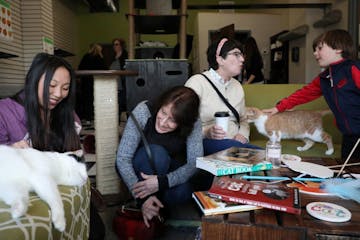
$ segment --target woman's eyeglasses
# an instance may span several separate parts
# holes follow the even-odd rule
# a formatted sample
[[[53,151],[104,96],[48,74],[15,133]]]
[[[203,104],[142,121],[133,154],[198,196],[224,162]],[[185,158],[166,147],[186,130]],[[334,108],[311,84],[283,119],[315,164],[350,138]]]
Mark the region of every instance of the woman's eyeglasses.
[[[118,43],[114,43],[113,46],[120,46],[120,44]]]
[[[232,55],[236,57],[237,58],[243,57],[243,53],[239,52],[230,52],[232,53],[227,53],[227,55]]]

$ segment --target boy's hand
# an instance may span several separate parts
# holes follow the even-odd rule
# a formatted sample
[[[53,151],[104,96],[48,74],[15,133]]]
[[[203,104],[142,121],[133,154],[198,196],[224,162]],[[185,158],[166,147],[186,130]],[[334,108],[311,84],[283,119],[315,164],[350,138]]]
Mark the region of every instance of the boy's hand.
[[[265,114],[271,115],[275,114],[279,112],[277,108],[275,107],[268,109],[263,109],[262,112],[267,113]]]

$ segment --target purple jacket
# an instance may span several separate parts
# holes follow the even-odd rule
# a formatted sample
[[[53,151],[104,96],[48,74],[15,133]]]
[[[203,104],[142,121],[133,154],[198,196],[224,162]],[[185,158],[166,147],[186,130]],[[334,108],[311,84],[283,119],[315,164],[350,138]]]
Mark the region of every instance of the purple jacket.
[[[27,134],[28,133],[26,123],[25,111],[24,107],[14,100],[10,98],[7,98],[0,100],[0,144],[10,145],[14,143],[25,139],[29,141]],[[81,128],[81,123],[78,117],[74,111],[75,127],[79,135]]]
[[[25,115],[25,111],[24,107],[11,98],[7,98],[0,100],[0,144],[10,145],[21,140],[23,140],[27,133],[26,120]]]

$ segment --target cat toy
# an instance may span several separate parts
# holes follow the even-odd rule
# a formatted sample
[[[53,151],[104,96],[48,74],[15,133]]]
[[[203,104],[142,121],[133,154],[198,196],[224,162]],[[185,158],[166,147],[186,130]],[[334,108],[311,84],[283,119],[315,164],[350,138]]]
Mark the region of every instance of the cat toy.
[[[337,175],[337,178],[329,179],[326,180],[322,182],[321,188],[328,192],[333,193],[343,198],[351,199],[356,201],[360,204],[360,179],[356,179],[346,178],[348,179],[339,178],[344,169],[347,164],[353,153],[357,147],[360,141],[360,137],[354,146],[351,151],[343,165],[342,165],[340,170]]]

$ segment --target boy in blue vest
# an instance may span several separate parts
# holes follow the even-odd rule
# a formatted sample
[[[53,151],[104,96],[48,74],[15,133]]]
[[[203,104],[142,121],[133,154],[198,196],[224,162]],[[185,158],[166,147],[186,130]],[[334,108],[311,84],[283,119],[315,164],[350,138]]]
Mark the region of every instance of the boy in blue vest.
[[[262,110],[267,113],[272,114],[290,109],[298,105],[309,102],[323,96],[335,117],[337,126],[343,135],[341,152],[342,160],[346,160],[352,149],[360,137],[360,62],[356,60],[356,50],[354,47],[353,41],[348,31],[337,29],[325,32],[315,39],[313,43],[314,55],[320,67],[325,69],[307,85],[277,103],[276,107]],[[352,159],[360,160],[360,143],[352,155]]]

